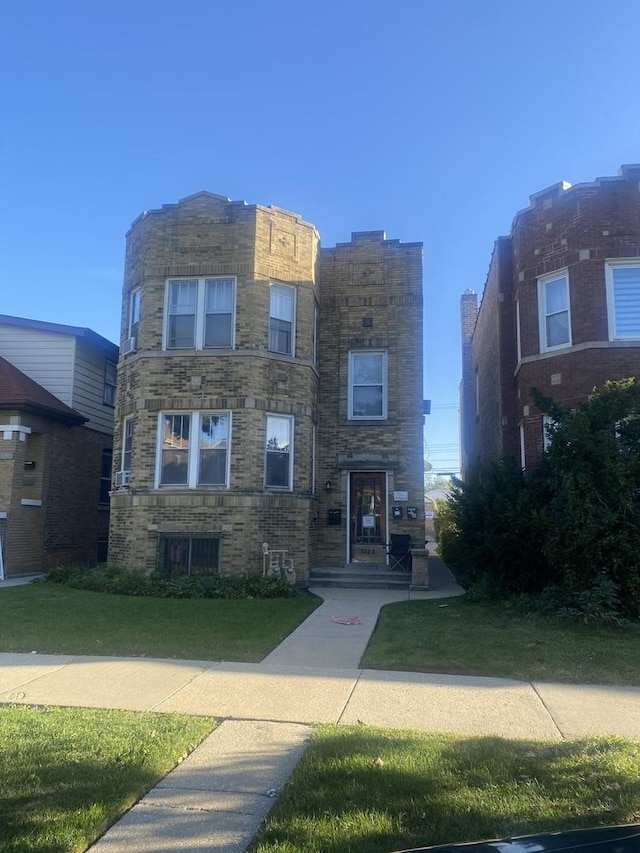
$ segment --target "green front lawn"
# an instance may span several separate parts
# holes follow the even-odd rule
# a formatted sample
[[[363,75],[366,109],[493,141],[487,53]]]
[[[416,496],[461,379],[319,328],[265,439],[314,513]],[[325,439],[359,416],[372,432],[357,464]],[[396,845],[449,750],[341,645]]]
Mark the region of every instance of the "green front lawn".
[[[0,651],[123,656],[142,656],[201,660],[260,661],[303,621],[321,602],[308,594],[284,599],[229,600],[211,599],[164,599],[127,596],[81,591],[48,582],[5,588],[0,591]]]
[[[553,682],[640,685],[640,625],[624,628],[616,628],[570,621],[539,615],[529,615],[501,604],[481,604],[464,597],[405,602],[385,606],[361,663],[364,668],[506,677]]]
[[[379,853],[422,846],[640,821],[640,743],[613,738],[596,738],[559,742],[516,741],[493,737],[468,737],[355,727],[322,726],[281,795],[251,850],[255,853]]]
[[[209,718],[176,715],[59,708],[0,706],[0,853],[81,853],[125,811],[181,761],[215,726],[215,721]]]

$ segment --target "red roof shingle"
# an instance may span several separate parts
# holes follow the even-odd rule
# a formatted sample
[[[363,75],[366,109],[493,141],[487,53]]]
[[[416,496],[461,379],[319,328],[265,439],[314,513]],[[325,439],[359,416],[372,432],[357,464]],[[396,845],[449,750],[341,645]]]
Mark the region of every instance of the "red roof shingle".
[[[85,423],[87,419],[68,406],[5,359],[0,356],[0,409],[15,408],[43,414],[53,418],[71,423]]]

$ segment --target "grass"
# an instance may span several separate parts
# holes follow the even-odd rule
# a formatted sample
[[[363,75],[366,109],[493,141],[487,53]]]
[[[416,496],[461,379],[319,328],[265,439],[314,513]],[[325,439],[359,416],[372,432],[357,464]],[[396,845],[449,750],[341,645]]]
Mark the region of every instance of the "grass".
[[[0,766],[0,853],[80,853],[193,749],[216,725],[210,718],[175,715],[60,708],[0,706],[1,753]]]
[[[365,727],[321,726],[252,847],[253,853],[380,853],[420,846],[640,821],[640,743],[613,738],[594,738],[560,742],[514,741],[491,737],[472,737],[382,730]]]
[[[530,615],[496,604],[481,604],[463,597],[449,599],[405,602],[385,606],[361,663],[364,668],[508,677],[519,679],[567,683],[640,685],[640,626],[619,628],[565,621],[540,615]]]
[[[5,588],[0,593],[0,651],[126,656],[139,656],[202,660],[260,661],[321,603],[319,599],[306,595],[285,599],[224,600],[196,599],[163,599],[125,596],[82,591],[46,583]]]

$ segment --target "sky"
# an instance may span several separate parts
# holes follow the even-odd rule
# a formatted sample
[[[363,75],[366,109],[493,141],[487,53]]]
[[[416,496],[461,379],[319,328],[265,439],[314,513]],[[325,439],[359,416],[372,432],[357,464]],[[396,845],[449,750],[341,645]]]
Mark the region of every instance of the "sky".
[[[432,414],[426,418],[425,455],[435,471],[458,471],[458,402],[461,371],[459,301],[466,287],[482,293],[495,238],[509,232],[514,214],[529,204],[529,195],[565,179],[574,185],[617,173],[621,164],[640,162],[640,4],[635,0],[388,0],[268,0],[90,0],[5,0],[0,13],[0,313],[88,328],[118,343],[125,233],[142,210],[158,208],[203,189],[238,200],[289,209],[317,226],[324,247],[350,241],[352,231],[384,230],[389,238],[424,243],[424,398],[432,400]]]

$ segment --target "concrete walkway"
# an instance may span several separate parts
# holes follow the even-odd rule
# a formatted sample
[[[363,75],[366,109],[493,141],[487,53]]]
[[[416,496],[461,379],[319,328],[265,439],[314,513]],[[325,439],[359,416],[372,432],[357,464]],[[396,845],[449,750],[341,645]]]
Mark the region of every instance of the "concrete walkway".
[[[202,745],[90,848],[97,853],[166,853],[183,850],[242,852],[251,841],[300,756],[316,723],[363,723],[371,725],[509,737],[559,739],[594,734],[611,734],[640,739],[640,689],[532,683],[506,679],[362,670],[358,666],[382,605],[410,598],[442,598],[462,592],[444,566],[434,559],[431,592],[321,589],[313,590],[325,601],[299,628],[259,664],[47,655],[0,654],[0,703],[26,703],[176,712],[214,716],[223,721]]]

